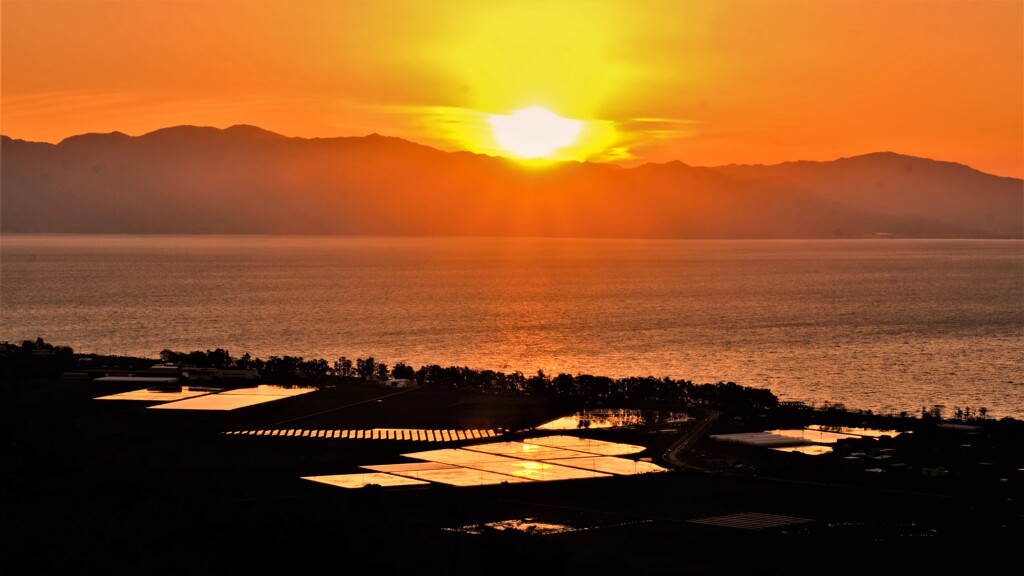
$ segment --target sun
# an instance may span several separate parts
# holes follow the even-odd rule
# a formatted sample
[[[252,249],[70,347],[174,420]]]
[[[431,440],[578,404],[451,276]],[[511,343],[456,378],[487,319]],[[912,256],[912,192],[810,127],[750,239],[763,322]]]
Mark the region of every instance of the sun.
[[[530,107],[514,111],[507,115],[492,115],[487,118],[499,147],[521,159],[539,159],[546,158],[559,150],[575,143],[584,125],[584,121],[564,118],[542,107]]]

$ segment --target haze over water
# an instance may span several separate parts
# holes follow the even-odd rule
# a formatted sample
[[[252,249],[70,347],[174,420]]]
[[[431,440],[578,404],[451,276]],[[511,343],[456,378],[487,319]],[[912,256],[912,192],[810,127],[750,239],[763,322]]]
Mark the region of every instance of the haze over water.
[[[388,363],[455,365],[512,372],[674,377],[699,383],[725,381],[771,389],[780,399],[910,414],[939,403],[950,416],[955,407],[987,408],[990,416],[1024,419],[1024,241],[914,240],[749,241],[223,236],[91,236],[5,235],[0,238],[0,340],[16,342],[37,337],[84,352],[156,357],[163,348],[185,351],[225,348],[236,358],[246,352],[262,358],[287,355],[327,359],[369,357]]]

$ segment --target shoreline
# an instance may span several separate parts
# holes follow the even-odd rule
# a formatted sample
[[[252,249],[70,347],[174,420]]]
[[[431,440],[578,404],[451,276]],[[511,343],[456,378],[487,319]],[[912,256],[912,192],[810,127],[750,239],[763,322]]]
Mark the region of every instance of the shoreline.
[[[498,574],[521,572],[524,565],[575,575],[603,573],[614,566],[654,575],[734,573],[743,569],[778,575],[833,560],[837,548],[861,551],[851,566],[874,568],[881,553],[889,566],[949,568],[948,551],[980,538],[1005,541],[1024,531],[1021,467],[1024,433],[1019,421],[989,420],[981,426],[906,418],[907,434],[846,443],[833,457],[798,455],[712,439],[719,434],[810,424],[891,426],[898,423],[851,412],[793,407],[672,405],[692,416],[687,421],[634,427],[578,429],[553,432],[643,446],[637,457],[668,464],[669,471],[620,477],[468,487],[436,486],[408,489],[340,488],[302,480],[304,476],[357,472],[368,463],[405,463],[404,453],[425,450],[426,443],[225,434],[244,429],[499,428],[508,431],[494,440],[515,442],[550,433],[537,427],[581,407],[581,402],[548,395],[504,394],[429,384],[397,393],[382,383],[353,380],[324,384],[315,391],[236,410],[151,410],[152,401],[96,400],[99,395],[138,388],[136,383],[69,379],[56,375],[4,382],[7,450],[0,464],[0,480],[11,505],[3,520],[13,552],[0,560],[11,572],[60,572],[73,565],[78,573],[121,571],[154,574],[242,574],[257,569],[308,570],[339,558],[372,558],[384,573],[478,574],[482,562]],[[577,530],[551,536],[486,528],[478,535],[453,529],[516,519],[574,526]],[[906,466],[879,475],[851,466],[844,453],[898,454]],[[1012,558],[1012,551],[980,545],[986,559]],[[922,476],[918,458],[932,467],[946,466],[946,476]],[[763,560],[787,549],[802,551],[766,568]],[[476,440],[436,443],[436,448],[472,445]],[[756,531],[735,528],[744,522],[761,522]],[[997,466],[1016,476],[992,476]],[[649,402],[634,404],[638,410],[653,409]],[[963,555],[965,567],[978,556]],[[739,545],[746,554],[730,554]]]

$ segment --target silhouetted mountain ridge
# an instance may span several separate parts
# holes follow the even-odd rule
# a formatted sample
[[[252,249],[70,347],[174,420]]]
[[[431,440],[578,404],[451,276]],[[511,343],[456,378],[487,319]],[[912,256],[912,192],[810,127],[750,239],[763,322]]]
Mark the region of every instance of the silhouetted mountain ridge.
[[[376,134],[359,137],[291,138],[248,124],[223,129],[188,125],[164,128],[135,137],[118,132],[81,134],[51,145],[2,137],[2,213],[0,223],[4,232],[355,234],[673,238],[823,238],[885,235],[921,237],[1024,238],[1024,187],[1021,180],[990,175],[961,164],[881,152],[823,162],[798,161],[772,165],[691,166],[679,161],[643,164],[632,168],[588,162],[569,162],[535,166],[500,157],[464,152],[447,152],[403,139]]]

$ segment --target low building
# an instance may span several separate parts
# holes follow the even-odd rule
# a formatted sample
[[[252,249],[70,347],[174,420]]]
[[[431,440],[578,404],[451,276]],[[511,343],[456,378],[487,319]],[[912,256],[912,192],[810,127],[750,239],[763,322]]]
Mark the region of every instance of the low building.
[[[184,365],[179,367],[181,377],[190,381],[207,381],[236,380],[253,381],[259,379],[259,372],[255,369],[222,369],[206,367],[200,367],[188,365]]]
[[[178,385],[179,381],[178,377],[158,376],[139,376],[129,375],[127,376],[104,376],[92,379],[92,383],[103,384],[130,384],[148,387],[169,386]]]
[[[259,372],[255,369],[220,369],[218,372],[218,378],[224,379],[259,380]]]
[[[183,366],[181,370],[181,376],[185,379],[191,381],[211,381],[218,377],[218,370],[214,368],[203,368],[191,366]]]
[[[148,374],[156,375],[177,376],[181,374],[181,367],[179,364],[169,363],[161,363],[151,366],[147,371]]]

